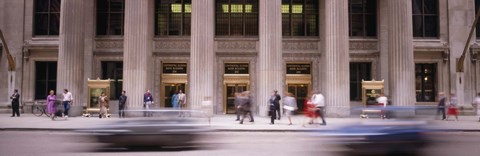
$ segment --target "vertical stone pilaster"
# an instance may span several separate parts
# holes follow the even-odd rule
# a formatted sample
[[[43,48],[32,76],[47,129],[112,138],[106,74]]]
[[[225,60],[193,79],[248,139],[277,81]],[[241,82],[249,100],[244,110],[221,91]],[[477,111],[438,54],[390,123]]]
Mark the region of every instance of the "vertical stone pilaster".
[[[259,0],[260,9],[259,7],[260,14],[259,17],[259,44],[260,42],[257,65],[257,85],[258,89],[257,94],[257,103],[259,110],[259,114],[262,116],[266,116],[269,108],[268,105],[268,100],[274,89],[278,90],[279,94],[283,95],[283,88],[282,79],[284,75],[283,70],[284,67],[282,53],[282,28],[281,0]]]
[[[349,46],[348,23],[348,0],[324,0],[321,7],[325,11],[320,13],[324,18],[322,28],[321,36],[322,52],[321,61],[323,65],[321,65],[321,75],[324,81],[321,88],[321,92],[325,97],[327,116],[334,117],[346,117],[350,115],[349,86]]]
[[[85,97],[83,94],[83,88],[86,82],[84,78],[84,18],[85,4],[84,0],[69,0],[65,1],[62,1],[61,6],[60,25],[59,48],[57,78],[57,94],[60,95],[63,93],[63,89],[68,89],[73,95],[74,100],[69,114],[72,116],[76,116],[81,114],[83,103]]]
[[[390,94],[392,98],[392,104],[396,106],[415,106],[415,80],[413,50],[413,40],[412,17],[412,1],[407,0],[405,1],[391,0],[387,2],[388,12],[388,52],[389,50],[388,58],[389,66]]]
[[[215,67],[216,58],[214,48],[214,39],[215,17],[214,13],[215,9],[215,1],[211,0],[192,0],[191,29],[191,45],[189,77],[189,92],[187,100],[190,109],[194,109],[198,108],[205,97],[209,96],[213,99],[217,99],[214,97],[215,75]]]
[[[389,53],[388,46],[388,17],[389,19],[388,12],[387,1],[381,0],[379,1],[378,2],[379,9],[378,17],[379,25],[378,30],[379,28],[377,35],[379,39],[378,41],[379,43],[380,53],[379,60],[377,66],[379,70],[378,71],[379,74],[372,76],[377,80],[384,80],[384,91],[385,95],[390,96],[389,88],[390,82],[388,81],[389,79],[389,70],[388,65],[389,67],[389,61],[388,57]],[[378,78],[374,77],[378,76]]]
[[[125,0],[125,19],[124,42],[124,50],[123,89],[126,90],[126,95],[128,96],[127,105],[130,109],[141,109],[143,106],[143,95],[147,89],[153,90],[151,83],[153,75],[152,71],[154,67],[152,57],[153,31],[154,0]],[[155,104],[159,105],[159,99],[154,99]]]
[[[475,17],[476,13],[475,8],[475,1],[465,1],[448,1],[448,20],[448,27],[449,31],[448,38],[450,59],[449,59],[448,63],[450,70],[448,74],[450,82],[450,93],[456,94],[459,105],[463,107],[470,107],[476,93],[473,87],[472,77],[474,77],[474,69],[471,62],[470,54],[470,50],[467,51],[464,63],[464,72],[461,73],[456,71],[458,59],[461,57],[468,36],[473,24]],[[472,45],[476,40],[474,35],[471,40],[469,44]]]

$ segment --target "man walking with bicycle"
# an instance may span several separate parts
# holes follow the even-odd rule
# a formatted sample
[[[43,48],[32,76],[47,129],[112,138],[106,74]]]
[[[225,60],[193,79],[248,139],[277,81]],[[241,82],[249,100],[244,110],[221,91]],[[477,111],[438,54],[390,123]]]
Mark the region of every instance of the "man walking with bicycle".
[[[67,118],[68,118],[68,112],[71,106],[72,101],[73,103],[73,98],[72,93],[67,90],[69,89],[64,89],[63,98],[63,103],[62,101],[64,108],[64,117]]]

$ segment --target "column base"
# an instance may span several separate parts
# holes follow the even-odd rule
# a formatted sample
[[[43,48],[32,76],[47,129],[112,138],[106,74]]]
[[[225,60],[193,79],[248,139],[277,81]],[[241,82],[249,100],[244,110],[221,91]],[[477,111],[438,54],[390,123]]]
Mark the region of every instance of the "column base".
[[[144,110],[144,107],[142,106],[126,106],[129,107],[124,110],[126,110],[125,115],[127,117],[145,117],[145,113],[140,111],[128,111],[131,110]]]
[[[78,117],[83,115],[84,109],[83,111],[83,106],[75,105],[74,105],[70,107],[70,109],[68,113],[70,117]]]
[[[350,117],[350,107],[346,107],[332,106],[327,106],[326,109],[326,115],[327,117],[342,118]]]

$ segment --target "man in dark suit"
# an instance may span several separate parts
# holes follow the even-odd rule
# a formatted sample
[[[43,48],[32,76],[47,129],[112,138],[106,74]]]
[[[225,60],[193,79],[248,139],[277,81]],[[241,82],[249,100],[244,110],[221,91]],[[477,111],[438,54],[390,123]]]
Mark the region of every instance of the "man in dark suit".
[[[273,103],[275,107],[275,112],[278,113],[277,119],[280,120],[281,116],[280,107],[280,103],[279,103],[281,99],[281,97],[277,92],[279,91],[275,90],[274,91],[274,97],[275,95],[273,102]]]
[[[439,95],[439,102],[437,108],[437,117],[440,113],[442,116],[442,120],[445,120],[446,118],[445,112],[446,100],[445,94],[442,92],[440,92]]]
[[[126,101],[127,100],[126,91],[124,90],[123,89],[122,94],[119,98],[119,118],[125,118],[125,111],[124,113]]]
[[[16,113],[18,118],[19,116],[20,118],[19,105],[20,107],[19,102],[20,96],[17,89],[15,89],[13,95],[9,98],[12,99],[12,116],[10,117],[14,117],[15,115]]]

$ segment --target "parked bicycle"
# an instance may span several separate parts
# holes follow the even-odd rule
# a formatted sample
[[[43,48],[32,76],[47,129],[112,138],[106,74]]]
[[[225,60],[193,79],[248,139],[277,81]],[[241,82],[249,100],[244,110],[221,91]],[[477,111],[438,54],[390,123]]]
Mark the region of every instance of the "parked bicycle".
[[[38,117],[42,116],[44,113],[47,117],[51,117],[50,116],[47,112],[46,109],[46,105],[38,105],[37,101],[36,103],[35,101],[33,106],[32,113],[33,114]]]

